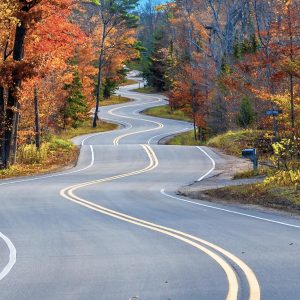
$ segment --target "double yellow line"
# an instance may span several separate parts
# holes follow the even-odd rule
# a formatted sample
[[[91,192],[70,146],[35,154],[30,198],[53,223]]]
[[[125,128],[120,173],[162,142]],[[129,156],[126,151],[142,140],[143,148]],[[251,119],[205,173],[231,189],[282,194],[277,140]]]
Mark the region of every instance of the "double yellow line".
[[[151,129],[142,130],[129,133],[125,134],[122,135],[117,137],[113,140],[113,144],[116,146],[118,145],[120,140],[128,136],[135,135],[140,133],[144,133],[158,130],[164,127],[165,126],[161,123],[152,121],[147,121],[153,123],[154,123],[158,125],[159,126]]]
[[[164,127],[164,125],[162,123],[146,119],[142,118],[137,118],[130,116],[119,115],[114,112],[117,110],[119,110],[123,108],[132,107],[138,106],[146,104],[151,104],[156,103],[161,101],[161,99],[156,100],[151,102],[145,102],[129,105],[122,106],[120,107],[114,108],[108,111],[108,114],[119,117],[127,119],[143,121],[157,125],[157,127],[149,129],[136,131],[134,132],[124,134],[117,137],[113,140],[113,144],[116,146],[118,145],[120,140],[128,136],[135,135],[141,133],[149,132],[158,130]],[[158,99],[154,97],[150,97],[156,99]],[[132,126],[129,128],[128,129],[132,128]]]
[[[180,231],[170,228],[162,226],[115,211],[86,200],[75,195],[75,191],[81,188],[95,184],[115,180],[148,172],[154,169],[158,166],[158,160],[152,148],[148,145],[141,145],[147,154],[150,162],[148,166],[140,170],[135,171],[97,180],[86,182],[68,187],[60,191],[61,196],[73,202],[90,209],[120,220],[161,233],[174,238],[192,246],[203,252],[212,258],[222,268],[226,275],[228,282],[228,290],[226,300],[238,300],[238,290],[239,288],[236,273],[230,264],[225,259],[225,258],[237,265],[244,273],[249,285],[249,300],[260,300],[260,288],[255,275],[251,269],[241,260],[233,254],[218,246],[207,241]]]

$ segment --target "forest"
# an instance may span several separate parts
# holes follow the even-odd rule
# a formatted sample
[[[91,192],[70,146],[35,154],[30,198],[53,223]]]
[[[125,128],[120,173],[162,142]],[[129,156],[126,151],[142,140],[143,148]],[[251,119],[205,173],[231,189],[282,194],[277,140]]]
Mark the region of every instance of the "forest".
[[[279,173],[270,177],[275,182],[289,182],[297,187],[300,180],[299,162],[300,152],[300,39],[300,0],[176,0],[161,4],[149,0],[139,4],[137,0],[92,0],[88,1],[70,0],[0,0],[0,168],[6,170],[23,161],[38,163],[54,150],[71,147],[53,136],[70,129],[85,127],[94,128],[108,125],[98,119],[98,111],[102,101],[113,98],[115,89],[126,80],[126,72],[128,68],[140,70],[149,87],[168,96],[170,114],[183,113],[194,123],[193,139],[196,144],[206,143],[218,135],[246,130],[246,135],[238,150],[244,146],[257,148],[261,156],[270,157],[269,161]]]
[[[93,127],[97,127],[98,123],[97,116],[100,98],[109,99],[114,90],[125,79],[124,64],[129,60],[135,58],[139,55],[136,45],[136,30],[138,17],[132,13],[137,4],[137,0],[116,1],[32,0],[0,0],[0,50],[1,54],[0,67],[0,167],[6,169],[18,162],[29,160],[37,163],[51,151],[53,135],[69,128],[76,128],[82,126],[84,122],[89,122],[91,109],[97,104],[93,120]],[[58,146],[64,142],[55,141]]]
[[[145,48],[140,60],[141,69],[150,86],[167,94],[169,98],[170,112],[181,111],[191,117],[194,124],[193,137],[197,144],[206,142],[214,146],[220,146],[220,141],[216,142],[218,135],[231,139],[223,148],[229,147],[229,143],[236,144],[240,138],[240,148],[234,154],[240,156],[243,146],[257,148],[262,159],[279,171],[275,176],[271,176],[270,183],[281,183],[292,184],[298,187],[300,180],[299,162],[300,154],[300,89],[300,2],[296,0],[273,0],[269,1],[257,0],[181,0],[159,5],[149,1],[142,7],[140,14],[142,25],[138,33],[138,38]]]

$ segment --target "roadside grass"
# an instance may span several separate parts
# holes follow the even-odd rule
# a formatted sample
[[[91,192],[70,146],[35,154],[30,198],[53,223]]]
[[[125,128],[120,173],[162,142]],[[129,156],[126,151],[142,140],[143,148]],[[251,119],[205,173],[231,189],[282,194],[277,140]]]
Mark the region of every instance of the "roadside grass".
[[[7,169],[0,170],[0,179],[10,178],[24,176],[43,174],[58,171],[75,166],[78,159],[79,152],[79,148],[72,143],[70,139],[76,136],[107,131],[116,129],[118,125],[105,122],[99,120],[97,128],[92,128],[91,122],[85,122],[81,127],[74,129],[68,129],[63,131],[57,135],[50,135],[46,137],[39,150],[36,148],[35,144],[30,144],[22,145],[18,148],[17,155],[17,163]]]
[[[266,167],[260,167],[256,170],[249,170],[238,172],[233,176],[234,181],[235,180],[240,179],[246,179],[250,178],[259,177],[269,176],[275,173],[275,169],[273,169]]]
[[[217,189],[208,190],[203,192],[204,195],[215,200],[219,200],[230,203],[236,203],[256,205],[277,209],[300,213],[300,189],[297,189],[293,186],[267,186],[261,183],[257,184],[235,186],[231,186]]]
[[[143,111],[143,114],[156,117],[171,119],[177,120],[190,122],[192,121],[190,116],[189,116],[182,111],[178,110],[174,110],[173,113],[168,105],[162,105],[164,106],[159,106],[147,109],[148,110]]]
[[[156,90],[151,87],[143,87],[135,89],[134,89],[131,91],[141,93],[148,94],[159,93]]]
[[[250,148],[254,147],[259,139],[263,139],[264,131],[248,130],[239,130],[237,131],[229,131],[226,133],[215,136],[208,140],[205,145],[212,147],[217,148],[221,150],[225,153],[229,155],[237,156],[241,157],[241,150],[245,148]],[[166,144],[173,145],[187,145],[191,146],[200,144],[200,142],[195,142],[194,137],[194,130],[186,133],[179,134],[169,140]]]
[[[176,145],[193,146],[199,146],[200,144],[200,142],[199,141],[195,141],[194,136],[194,130],[190,131],[176,135],[170,139],[165,143],[168,145]]]
[[[119,85],[119,86],[123,86],[132,85],[138,83],[136,80],[131,79],[127,79],[127,80]]]
[[[226,154],[241,157],[241,150],[247,148],[253,148],[258,138],[263,138],[265,132],[256,130],[252,130],[247,130],[229,131],[223,134],[218,135],[208,140],[207,146],[214,147],[223,150]]]
[[[106,106],[119,104],[126,103],[131,101],[132,100],[126,97],[123,97],[119,95],[112,95],[109,99],[101,100],[100,103],[100,107],[102,106]]]
[[[7,169],[0,170],[0,179],[41,174],[58,171],[75,165],[78,159],[79,149],[69,140],[73,137],[83,135],[114,130],[119,126],[116,124],[109,123],[99,120],[97,128],[92,128],[91,121],[87,121],[80,126],[81,127],[67,129],[55,135],[50,135],[45,138],[39,150],[34,144],[21,145],[18,149],[17,154],[17,163]],[[112,95],[112,97],[108,100],[101,101],[100,105],[104,106],[125,103],[131,101],[129,98],[123,97],[116,95]]]
[[[258,177],[265,177],[262,183],[242,185],[237,185],[213,189],[200,192],[199,199],[207,199],[213,201],[218,201],[230,203],[238,203],[243,204],[258,205],[271,208],[300,213],[300,171],[279,171],[275,168],[269,167],[270,159],[272,152],[271,144],[266,132],[254,130],[240,130],[238,131],[231,131],[214,137],[207,141],[206,145],[212,147],[217,148],[225,152],[226,154],[241,157],[241,150],[245,148],[257,148],[260,155],[261,160],[265,165],[261,165],[257,171],[252,170],[248,170],[236,173],[233,179],[244,179]],[[166,144],[173,145],[197,145],[200,143],[194,141],[194,132],[192,131],[177,135],[169,140]]]
[[[48,141],[43,143],[41,148],[39,151],[34,144],[27,145],[23,145],[18,149],[17,158],[18,163],[14,165],[7,169],[0,170],[0,179],[32,175],[43,174],[60,170],[65,168],[70,167],[75,165],[78,158],[79,153],[79,149],[69,141],[59,138],[55,136],[51,136]]]
[[[77,136],[88,134],[103,132],[114,130],[118,128],[117,124],[110,123],[102,121],[98,121],[97,127],[93,129],[91,121],[86,121],[83,125],[77,128],[70,128],[63,131],[58,134],[58,135],[61,139],[68,140]]]

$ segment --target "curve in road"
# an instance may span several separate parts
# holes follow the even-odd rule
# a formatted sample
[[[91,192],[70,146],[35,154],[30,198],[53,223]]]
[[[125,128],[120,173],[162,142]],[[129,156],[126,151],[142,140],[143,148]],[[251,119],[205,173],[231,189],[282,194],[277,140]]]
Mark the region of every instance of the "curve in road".
[[[132,299],[134,294],[142,300],[189,299],[193,300],[246,299],[257,300],[261,298],[275,300],[300,298],[298,286],[300,253],[298,245],[300,223],[297,219],[282,215],[240,207],[229,208],[223,205],[192,201],[175,196],[178,185],[188,184],[197,178],[201,181],[214,170],[214,162],[219,163],[223,160],[208,148],[165,146],[156,145],[160,139],[173,133],[192,129],[192,124],[184,122],[138,115],[144,109],[165,103],[163,96],[138,94],[130,91],[131,87],[120,88],[119,94],[133,98],[133,103],[101,108],[100,117],[123,125],[119,130],[99,134],[87,135],[73,140],[82,147],[77,167],[71,171],[37,177],[0,182],[1,191],[0,229],[14,244],[18,252],[18,261],[0,284],[0,298],[4,300],[27,299],[35,300],[102,299],[109,300]],[[1,252],[4,247],[0,244],[0,269],[7,264],[7,250]],[[295,227],[281,226],[287,223]]]
[[[76,196],[74,192],[82,187],[90,186],[91,185],[110,181],[139,174],[150,171],[157,167],[159,163],[155,154],[149,145],[142,145],[148,156],[150,161],[149,165],[143,169],[132,172],[92,181],[65,188],[60,192],[61,196],[69,200],[85,207],[121,220],[130,223],[170,236],[190,245],[200,250],[209,256],[219,264],[224,271],[227,277],[229,286],[226,300],[238,300],[238,281],[234,270],[223,258],[202,245],[206,245],[228,258],[241,268],[245,275],[248,281],[250,290],[249,300],[260,300],[260,288],[255,275],[251,269],[242,261],[234,255],[218,246],[197,237],[169,228],[155,224],[115,211],[106,208],[84,199]]]

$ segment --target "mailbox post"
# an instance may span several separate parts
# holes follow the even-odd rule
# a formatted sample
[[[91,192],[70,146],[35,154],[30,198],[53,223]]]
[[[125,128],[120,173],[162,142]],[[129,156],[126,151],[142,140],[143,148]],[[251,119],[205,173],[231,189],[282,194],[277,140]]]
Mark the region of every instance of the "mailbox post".
[[[250,149],[243,149],[242,152],[242,156],[243,158],[250,159],[253,163],[253,170],[255,170],[255,172],[258,168],[258,160],[257,149],[253,148],[248,148]]]

